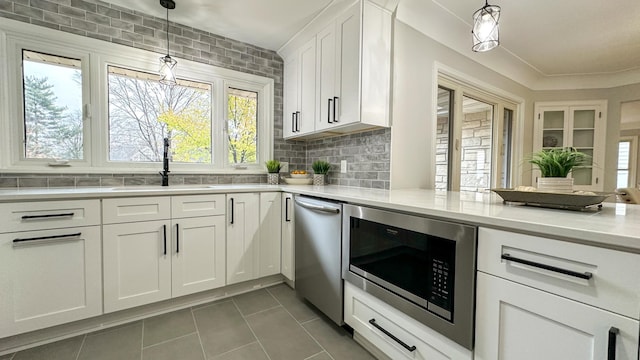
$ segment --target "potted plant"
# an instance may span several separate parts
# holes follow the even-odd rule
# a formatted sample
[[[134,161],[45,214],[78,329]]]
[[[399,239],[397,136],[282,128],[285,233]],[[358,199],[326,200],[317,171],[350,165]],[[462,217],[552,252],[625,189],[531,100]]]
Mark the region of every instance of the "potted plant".
[[[528,162],[534,165],[540,170],[541,176],[538,180],[537,190],[553,192],[573,192],[573,178],[567,177],[575,167],[581,166],[587,164],[590,156],[571,147],[560,148],[544,149],[534,153]]]
[[[281,168],[281,163],[277,160],[269,160],[265,162],[265,163],[268,173],[267,183],[271,185],[277,185],[279,182],[279,172]]]
[[[322,160],[317,160],[312,163],[312,168],[314,172],[313,181],[313,185],[325,185],[326,181],[326,176],[329,171],[331,166],[329,162]]]

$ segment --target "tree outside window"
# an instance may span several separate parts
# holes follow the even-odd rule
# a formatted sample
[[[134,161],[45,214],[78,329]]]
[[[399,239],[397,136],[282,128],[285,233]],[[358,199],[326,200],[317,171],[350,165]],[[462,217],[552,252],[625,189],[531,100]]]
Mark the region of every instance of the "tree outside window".
[[[229,88],[227,101],[228,111],[227,120],[228,142],[229,149],[228,158],[230,164],[255,164],[257,161],[257,137],[258,139],[257,127],[258,93],[234,88]]]
[[[187,163],[212,163],[211,118],[211,84],[180,80],[176,86],[168,87],[160,84],[158,75],[119,67],[109,66],[109,160],[129,162],[161,162],[163,155],[163,138],[167,137],[171,140],[172,161]]]

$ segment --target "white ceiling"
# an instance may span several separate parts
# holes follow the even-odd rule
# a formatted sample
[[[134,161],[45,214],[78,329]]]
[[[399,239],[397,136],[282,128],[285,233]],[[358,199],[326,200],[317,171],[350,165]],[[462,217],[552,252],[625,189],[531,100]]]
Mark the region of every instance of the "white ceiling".
[[[494,0],[488,2],[502,7],[500,23],[500,34],[501,46],[528,64],[543,75],[551,76],[579,74],[616,73],[640,68],[640,0],[595,1],[575,0],[540,0],[530,1]],[[484,5],[483,0],[433,0],[438,4],[466,22],[471,26],[473,12]]]
[[[203,30],[229,38],[249,43],[272,50],[277,50],[297,32],[309,22],[324,8],[333,0],[175,0],[177,7],[169,12],[169,21],[178,23]],[[161,6],[159,0],[143,0],[139,1],[121,0],[106,0],[109,2],[124,7],[162,18],[166,18],[166,9]]]
[[[459,52],[508,75],[509,69],[497,64],[506,64],[515,69],[513,78],[531,88],[541,88],[534,83],[541,78],[559,80],[579,76],[581,81],[590,76],[598,80],[582,87],[599,87],[602,79],[615,77],[615,84],[637,82],[634,78],[640,75],[640,0],[595,1],[575,0],[494,0],[489,3],[501,6],[500,37],[502,47],[485,54],[471,53],[471,21],[473,12],[484,5],[484,0],[399,0],[398,18]],[[176,0],[176,9],[170,12],[170,20],[217,34],[273,50],[277,50],[330,3],[335,0]],[[158,0],[131,1],[125,0],[108,0],[112,3],[160,17],[165,17],[165,9],[161,7]],[[524,75],[515,73],[523,69],[531,73]],[[633,81],[629,80],[631,72],[635,74]],[[508,60],[495,61],[500,56]]]

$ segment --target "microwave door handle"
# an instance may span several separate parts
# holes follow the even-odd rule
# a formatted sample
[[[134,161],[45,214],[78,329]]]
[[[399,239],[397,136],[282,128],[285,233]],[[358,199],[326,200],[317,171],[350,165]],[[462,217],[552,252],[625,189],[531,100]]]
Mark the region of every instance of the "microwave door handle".
[[[317,205],[304,202],[299,200],[300,199],[295,199],[295,202],[299,205],[303,207],[308,209],[313,210],[324,212],[333,213],[337,214],[340,213],[340,209],[338,208],[322,206]]]

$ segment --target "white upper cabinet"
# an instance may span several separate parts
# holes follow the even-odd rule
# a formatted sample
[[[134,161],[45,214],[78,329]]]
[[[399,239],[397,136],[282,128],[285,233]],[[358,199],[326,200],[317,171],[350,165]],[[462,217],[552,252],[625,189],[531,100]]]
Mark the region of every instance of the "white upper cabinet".
[[[545,149],[571,147],[590,156],[589,164],[575,168],[570,176],[574,178],[574,190],[603,191],[603,181],[607,100],[595,100],[593,101],[554,102],[539,102],[535,104],[533,152]],[[534,186],[540,174],[536,168],[532,173]]]
[[[285,138],[292,137],[302,134],[313,132],[316,116],[316,37],[314,36],[299,48],[291,55],[284,60],[284,107],[283,132]]]
[[[392,29],[393,10],[383,8],[367,0],[334,4],[279,51],[284,59],[284,138],[312,138],[330,134],[351,132],[374,127],[390,127],[390,93]],[[308,120],[311,116],[313,120],[310,127]],[[309,72],[313,65],[313,75]],[[312,53],[313,63],[309,61]],[[316,44],[312,51],[311,44]],[[314,109],[309,111],[313,103]]]

